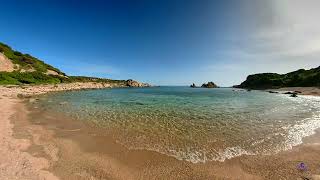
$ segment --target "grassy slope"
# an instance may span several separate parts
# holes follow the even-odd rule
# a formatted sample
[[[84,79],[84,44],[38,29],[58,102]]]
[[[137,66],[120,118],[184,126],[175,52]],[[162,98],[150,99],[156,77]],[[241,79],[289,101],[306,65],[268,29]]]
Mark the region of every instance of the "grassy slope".
[[[122,84],[126,82],[123,80],[115,80],[99,78],[88,77],[78,76],[67,76],[62,72],[58,69],[52,66],[47,64],[40,60],[28,54],[24,54],[20,52],[14,50],[6,44],[0,43],[0,52],[4,53],[4,55],[10,59],[15,65],[15,71],[11,72],[0,72],[0,84],[48,84],[64,83],[77,82],[94,82],[117,83]],[[49,69],[56,72],[60,75],[49,75],[45,74]],[[27,70],[32,69],[36,70],[32,72],[19,72],[22,70]]]
[[[236,87],[244,88],[259,89],[273,88],[288,87],[305,87],[320,86],[320,66],[317,68],[315,68],[308,70],[301,69],[296,71],[285,74],[267,73],[249,75],[246,80]]]

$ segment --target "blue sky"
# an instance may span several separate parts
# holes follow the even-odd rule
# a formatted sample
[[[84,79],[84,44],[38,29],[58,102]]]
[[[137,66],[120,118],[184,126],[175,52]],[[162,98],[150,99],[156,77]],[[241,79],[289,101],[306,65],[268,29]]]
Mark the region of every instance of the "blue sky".
[[[271,1],[235,0],[119,0],[92,0],[88,1],[74,0],[31,0],[27,1],[21,0],[0,1],[1,5],[0,18],[0,41],[5,43],[20,51],[31,54],[60,69],[70,75],[79,75],[94,76],[118,79],[127,79],[132,78],[141,81],[159,85],[187,85],[194,82],[198,84],[212,80],[221,86],[228,86],[238,84],[245,79],[248,74],[260,72],[274,72],[283,73],[302,68],[312,68],[320,65],[320,26],[318,22],[320,14],[317,8],[320,4],[317,0],[302,1],[296,0]]]

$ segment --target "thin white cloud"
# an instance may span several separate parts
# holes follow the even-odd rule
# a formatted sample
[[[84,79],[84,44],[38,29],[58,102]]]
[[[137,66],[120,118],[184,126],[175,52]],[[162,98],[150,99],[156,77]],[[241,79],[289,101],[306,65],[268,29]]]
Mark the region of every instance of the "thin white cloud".
[[[308,0],[304,1],[298,0],[274,0],[270,1],[272,9],[270,18],[273,23],[269,23],[261,28],[255,30],[255,32],[248,38],[251,40],[249,45],[251,49],[250,53],[254,53],[264,55],[280,56],[285,57],[304,56],[308,57],[308,55],[320,52],[320,25],[318,22],[320,17],[320,13],[319,9],[320,5],[320,1],[316,0]]]

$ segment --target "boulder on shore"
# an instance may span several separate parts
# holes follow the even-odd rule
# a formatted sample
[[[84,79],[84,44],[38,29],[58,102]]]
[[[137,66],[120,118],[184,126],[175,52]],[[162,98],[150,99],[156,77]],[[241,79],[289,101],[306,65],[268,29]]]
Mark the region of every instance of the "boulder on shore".
[[[218,88],[218,87],[215,83],[211,82],[209,82],[206,84],[207,83],[202,84],[202,86],[200,87],[205,88]]]

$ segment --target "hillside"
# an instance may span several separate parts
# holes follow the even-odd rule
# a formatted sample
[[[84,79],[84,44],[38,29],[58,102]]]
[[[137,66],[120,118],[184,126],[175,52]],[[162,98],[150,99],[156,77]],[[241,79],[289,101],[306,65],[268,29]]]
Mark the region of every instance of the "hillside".
[[[256,89],[278,88],[285,87],[319,87],[320,85],[320,65],[319,67],[308,70],[302,69],[285,74],[269,73],[263,73],[259,74],[249,75],[246,80],[239,85],[234,86],[239,88]]]
[[[64,76],[65,74],[58,69],[53,67],[34,57],[28,54],[24,54],[18,51],[13,50],[12,48],[5,44],[1,43],[0,44],[0,58],[4,59],[8,58],[7,59],[11,60],[11,61],[13,65],[13,71],[20,72],[39,72],[47,74],[60,75]],[[11,72],[12,72],[12,69],[6,71]]]
[[[64,73],[58,69],[28,54],[24,54],[18,51],[13,50],[11,47],[3,43],[0,43],[0,84],[13,84],[17,85],[24,84],[54,84],[61,83],[84,82],[93,82],[110,83],[117,84],[120,86],[147,86],[147,84],[140,83],[132,80],[128,81],[122,80],[115,80],[102,78],[79,76],[68,76]],[[132,84],[132,82],[136,82],[136,84]]]

